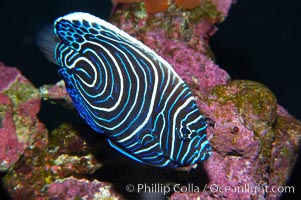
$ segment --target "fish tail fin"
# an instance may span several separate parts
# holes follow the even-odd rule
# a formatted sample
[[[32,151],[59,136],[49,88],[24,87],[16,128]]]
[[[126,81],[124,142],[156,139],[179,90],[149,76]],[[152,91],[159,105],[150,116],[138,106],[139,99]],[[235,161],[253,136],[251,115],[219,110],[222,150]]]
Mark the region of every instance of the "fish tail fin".
[[[50,61],[56,64],[57,64],[55,53],[57,45],[59,44],[60,40],[55,34],[51,25],[47,25],[39,31],[37,35],[36,40],[37,45],[39,48],[47,58]]]

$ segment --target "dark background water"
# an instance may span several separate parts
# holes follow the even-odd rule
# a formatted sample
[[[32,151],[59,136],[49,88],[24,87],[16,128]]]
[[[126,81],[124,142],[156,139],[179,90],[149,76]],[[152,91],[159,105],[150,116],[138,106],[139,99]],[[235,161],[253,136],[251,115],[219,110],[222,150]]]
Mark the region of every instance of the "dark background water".
[[[270,1],[262,1],[258,0],[248,1],[238,0],[236,5],[231,8],[230,13],[226,21],[218,26],[219,30],[210,40],[210,44],[220,66],[228,71],[233,79],[245,79],[254,80],[263,83],[274,92],[280,105],[284,106],[296,118],[301,119],[301,106],[300,47],[301,43],[299,26],[301,18],[299,1],[295,0],[287,1],[278,0]],[[37,32],[46,24],[50,24],[59,16],[75,11],[86,11],[107,20],[111,6],[110,0],[51,0],[45,1],[29,0],[25,1],[7,0],[0,0],[0,60],[7,65],[18,67],[27,78],[32,81],[34,85],[39,86],[45,83],[53,83],[59,80],[55,66],[47,61],[39,51],[34,42]],[[43,103],[39,117],[47,126],[51,130],[64,121],[77,120],[74,116],[59,106]],[[283,199],[295,199],[300,192],[301,182],[300,170],[301,164],[299,159],[289,184],[295,186],[296,194],[284,195]],[[1,200],[7,197],[0,196]]]

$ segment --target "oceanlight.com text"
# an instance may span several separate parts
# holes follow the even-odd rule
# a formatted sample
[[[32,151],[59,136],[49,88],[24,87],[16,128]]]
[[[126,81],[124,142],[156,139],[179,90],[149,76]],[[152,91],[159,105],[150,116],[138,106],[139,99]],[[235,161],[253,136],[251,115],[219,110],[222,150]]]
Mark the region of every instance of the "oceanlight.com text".
[[[245,184],[238,186],[230,187],[232,186],[224,186],[216,184],[206,184],[201,187],[195,184],[191,183],[184,185],[179,184],[175,184],[172,186],[159,183],[151,183],[153,184],[145,183],[139,184],[128,184],[125,188],[127,192],[146,193],[161,193],[165,195],[172,192],[176,192],[187,193],[185,192],[196,193],[208,191],[212,193],[248,193],[251,195],[255,195],[259,193],[265,193],[263,194],[272,193],[289,193],[291,194],[295,192],[294,186],[266,186]]]

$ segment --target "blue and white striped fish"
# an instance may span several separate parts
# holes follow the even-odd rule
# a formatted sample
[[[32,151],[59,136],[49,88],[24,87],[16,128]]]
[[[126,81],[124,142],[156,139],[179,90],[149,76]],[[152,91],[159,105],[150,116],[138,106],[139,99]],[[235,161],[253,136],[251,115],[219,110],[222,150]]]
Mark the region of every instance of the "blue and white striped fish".
[[[193,165],[208,158],[211,154],[211,148],[206,136],[206,131],[207,124],[205,119],[200,113],[188,87],[167,62],[152,50],[137,40],[113,25],[87,13],[76,12],[59,18],[54,22],[54,32],[42,32],[38,39],[38,43],[45,55],[53,62],[61,66],[59,73],[65,82],[67,90],[73,101],[76,108],[80,115],[94,130],[107,136],[110,145],[127,156],[139,162],[161,167],[175,167]]]

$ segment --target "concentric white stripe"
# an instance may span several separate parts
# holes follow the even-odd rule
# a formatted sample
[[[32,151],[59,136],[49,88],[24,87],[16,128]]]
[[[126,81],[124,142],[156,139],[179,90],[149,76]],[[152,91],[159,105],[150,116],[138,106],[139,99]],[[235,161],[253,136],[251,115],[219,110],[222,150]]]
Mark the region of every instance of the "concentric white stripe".
[[[173,124],[176,124],[176,120],[178,116],[178,113],[184,109],[185,109],[186,106],[193,101],[193,97],[191,96],[188,98],[187,98],[184,104],[177,108],[173,116]],[[172,129],[171,147],[170,158],[173,158],[174,151],[175,139],[176,136],[174,135],[176,134],[175,131],[175,126],[173,126]]]
[[[135,51],[142,57],[150,63],[150,65],[153,69],[154,73],[154,82],[153,93],[151,97],[150,108],[149,106],[149,111],[146,118],[143,122],[134,132],[130,134],[126,137],[118,141],[119,142],[121,143],[126,141],[133,137],[138,131],[143,128],[150,118],[151,114],[152,116],[153,107],[154,109],[154,104],[156,96],[158,85],[158,73],[156,68],[152,61],[139,51],[138,52],[135,48],[131,48]]]
[[[98,46],[103,49],[112,60],[117,69],[120,81],[120,87],[121,87],[119,96],[117,102],[112,107],[108,108],[103,107],[101,108],[93,105],[86,99],[85,95],[82,94],[80,90],[79,91],[81,94],[86,103],[92,108],[96,110],[98,110],[106,112],[111,112],[115,110],[120,104],[123,95],[124,87],[123,83],[124,84],[122,72],[121,73],[120,67],[117,62],[114,56],[105,48],[101,45],[97,43],[93,42],[89,42],[91,43],[97,46]],[[70,67],[74,67],[76,63],[74,62],[72,66]],[[90,60],[89,62],[91,63]],[[97,74],[96,71],[95,73]]]

